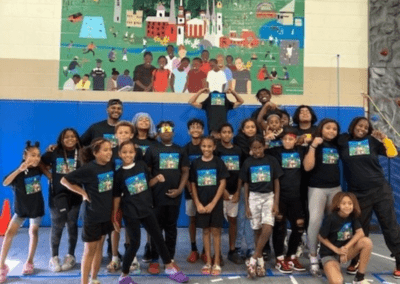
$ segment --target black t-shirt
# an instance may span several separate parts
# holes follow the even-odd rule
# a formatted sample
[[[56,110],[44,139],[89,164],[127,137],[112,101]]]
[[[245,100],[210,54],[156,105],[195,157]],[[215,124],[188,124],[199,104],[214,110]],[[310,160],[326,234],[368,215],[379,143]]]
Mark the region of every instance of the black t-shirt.
[[[86,146],[90,145],[93,139],[101,137],[103,137],[111,142],[113,148],[118,145],[118,142],[115,136],[115,126],[112,126],[108,124],[107,120],[105,120],[91,125],[86,131],[80,138],[83,145]]]
[[[317,129],[317,126],[314,126],[314,125],[307,129],[301,129],[298,125],[296,126],[295,126],[298,131],[298,135],[300,136],[304,134],[314,134]]]
[[[262,108],[262,106],[253,111],[252,115],[251,113],[251,118],[258,120],[257,119],[259,114]]]
[[[339,155],[338,150],[336,145],[327,141],[326,140],[315,149],[315,163],[314,167],[310,172],[309,177],[309,181],[308,185],[311,187],[322,188],[329,188],[336,187],[340,185],[340,174],[338,162],[339,162]]]
[[[152,73],[156,68],[153,66],[152,65],[148,68],[145,67],[145,64],[142,64],[135,67],[133,81],[139,81],[146,87],[150,85],[152,78]],[[139,86],[139,85],[135,83],[134,86],[133,91],[144,91],[144,89]]]
[[[240,147],[244,155],[244,159],[250,156],[249,151],[250,153],[250,149],[249,142],[250,138],[248,137],[243,133],[239,131],[237,135],[234,137],[233,142],[236,145]]]
[[[190,165],[196,159],[202,156],[202,152],[200,146],[201,145],[194,145],[192,144],[194,143],[190,142],[183,147],[185,148],[183,148],[190,162]],[[187,200],[191,200],[192,198],[189,192],[188,188],[185,188],[185,199]]]
[[[225,164],[228,170],[229,174],[229,179],[227,179],[227,183],[226,188],[228,192],[232,195],[236,193],[238,185],[239,173],[241,167],[243,163],[243,152],[239,147],[235,145],[231,148],[225,148],[222,144],[218,143],[216,150],[216,155],[221,158],[221,159]]]
[[[80,162],[78,158],[78,150],[66,151],[66,158],[64,155],[64,151],[60,149],[57,149],[52,152],[47,152],[41,157],[41,161],[45,164],[51,166],[52,182],[49,189],[50,196],[53,197],[59,194],[67,194],[71,199],[72,205],[79,204],[82,200],[81,196],[69,190],[60,183],[61,178],[70,172],[75,170],[80,167]],[[50,197],[50,207],[52,207],[52,201]]]
[[[211,92],[207,98],[202,103],[202,109],[206,110],[208,128],[209,132],[214,131],[218,131],[220,126],[227,121],[227,112],[232,109],[233,109],[234,103],[227,99],[226,94],[217,92]]]
[[[293,149],[287,150],[282,147],[278,147],[271,149],[267,150],[269,154],[276,158],[281,167],[283,171],[283,174],[280,178],[280,198],[287,200],[300,199],[300,190],[302,175],[302,165],[304,157],[304,147],[298,146]]]
[[[19,217],[26,218],[34,218],[44,216],[44,201],[42,192],[41,179],[42,172],[40,171],[38,167],[33,168],[29,168],[28,170],[17,175],[11,183],[10,185],[13,189],[14,195],[14,208],[15,212]],[[6,176],[7,178],[12,172]]]
[[[116,171],[122,167],[123,163],[123,162],[119,155],[119,145],[116,146],[116,147],[112,149],[113,154],[112,157],[112,162],[114,162],[115,171]],[[141,160],[143,160],[143,156],[142,151],[140,148],[136,148],[136,152],[134,160],[134,162]]]
[[[214,156],[212,160],[208,162],[204,162],[201,157],[197,159],[192,163],[190,171],[190,176],[189,181],[196,184],[197,190],[198,195],[200,203],[204,206],[208,205],[212,201],[216,194],[221,180],[229,177],[229,173],[223,161],[218,157]]]
[[[265,155],[264,157],[260,158],[255,158],[251,156],[245,160],[240,172],[239,177],[242,181],[249,184],[249,191],[263,193],[268,193],[274,191],[274,180],[279,178],[284,174],[277,160],[273,157],[269,155]]]
[[[181,178],[182,168],[191,166],[189,160],[183,148],[175,144],[168,146],[161,143],[157,143],[147,149],[144,159],[146,163],[152,169],[152,176],[156,176],[161,173],[165,178],[165,182],[159,182],[152,188],[154,204],[155,206],[172,205],[180,205],[181,196],[174,198],[170,198],[165,194],[171,189],[177,189],[179,186]]]
[[[386,150],[383,144],[372,136],[368,135],[361,139],[354,139],[348,134],[343,134],[339,136],[338,142],[340,158],[343,160],[344,175],[350,192],[357,192],[357,196],[361,194],[366,194],[369,189],[381,187],[386,181],[382,168],[379,162],[379,155],[386,156]]]
[[[148,138],[144,139],[139,139],[136,137],[135,136],[132,140],[141,150],[143,158],[145,156],[146,152],[149,147],[158,143],[156,140]]]
[[[278,138],[279,139],[276,139],[269,141],[268,146],[269,149],[273,149],[274,148],[283,146],[282,141],[282,140]]]
[[[356,230],[360,229],[361,227],[359,220],[351,216],[344,218],[340,217],[337,212],[333,212],[325,217],[321,228],[319,233],[323,238],[327,239],[334,245],[339,248],[345,245],[349,242],[356,232]],[[320,254],[321,257],[327,256],[336,255],[333,251],[321,243]]]
[[[153,203],[151,190],[149,188],[150,172],[144,161],[137,161],[132,168],[126,168],[122,167],[115,173],[113,195],[115,197],[122,197],[121,202],[122,200],[121,206],[124,216],[131,218],[138,219],[143,218],[151,214],[153,209],[152,210]]]
[[[80,168],[66,175],[65,178],[71,183],[81,185],[89,196],[90,202],[85,201],[85,222],[91,223],[93,224],[106,222],[111,220],[113,196],[112,191],[113,187],[114,169],[114,163],[110,162],[105,165],[98,165],[95,161],[91,161]]]

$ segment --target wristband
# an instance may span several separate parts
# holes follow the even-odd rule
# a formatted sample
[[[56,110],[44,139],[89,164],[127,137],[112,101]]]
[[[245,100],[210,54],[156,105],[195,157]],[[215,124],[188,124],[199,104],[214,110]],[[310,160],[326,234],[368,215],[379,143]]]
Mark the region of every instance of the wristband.
[[[310,147],[313,147],[311,148],[317,149],[317,147],[314,147],[311,143]]]

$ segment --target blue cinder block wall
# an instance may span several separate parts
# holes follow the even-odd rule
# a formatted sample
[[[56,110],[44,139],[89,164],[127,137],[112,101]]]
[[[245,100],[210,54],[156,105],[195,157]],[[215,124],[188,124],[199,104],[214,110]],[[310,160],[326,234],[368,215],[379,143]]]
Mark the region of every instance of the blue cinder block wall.
[[[61,130],[67,127],[74,127],[81,135],[91,124],[106,119],[106,102],[92,102],[33,101],[24,101],[0,100],[0,119],[2,123],[0,137],[0,176],[3,177],[19,166],[22,158],[22,152],[26,140],[40,141],[42,154],[49,144],[54,144]],[[186,124],[189,119],[195,117],[206,120],[204,111],[196,109],[186,104],[154,103],[124,103],[124,110],[122,119],[130,121],[136,112],[149,112],[156,124],[161,120],[173,120],[176,126],[175,143],[183,145],[189,141]],[[315,106],[314,109],[319,119],[330,117],[338,120],[343,131],[346,131],[350,122],[353,117],[365,115],[362,107],[335,107]],[[260,106],[243,106],[229,112],[228,119],[235,129],[236,134],[242,120],[250,116],[253,111]],[[50,217],[48,205],[48,191],[47,178],[42,178],[42,185],[43,194],[46,202],[46,214],[43,219],[42,226],[50,226]],[[13,194],[11,188],[0,186],[0,198],[1,204],[6,197],[13,203]],[[184,201],[181,206],[181,212],[178,222],[178,226],[185,227],[189,223],[184,208]],[[392,183],[400,184],[400,176],[394,168],[400,169],[399,159],[390,169],[393,174]],[[286,110],[292,115],[297,106],[287,106]],[[400,198],[400,189],[397,185],[396,198]],[[389,174],[388,162],[385,163],[385,170]]]

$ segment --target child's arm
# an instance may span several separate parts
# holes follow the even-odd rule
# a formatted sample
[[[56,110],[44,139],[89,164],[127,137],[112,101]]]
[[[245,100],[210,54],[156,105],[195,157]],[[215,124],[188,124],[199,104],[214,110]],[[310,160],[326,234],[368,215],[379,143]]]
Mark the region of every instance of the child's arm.
[[[41,161],[38,166],[40,170],[48,179],[50,181],[52,180],[52,176],[48,169],[46,165]]]
[[[362,228],[360,228],[356,230],[356,232],[347,244],[342,247],[345,248],[347,250],[351,247],[355,245],[361,238],[365,237],[365,235]]]
[[[245,182],[244,184],[245,192],[245,203],[246,213],[246,217],[250,219],[251,217],[252,219],[252,215],[249,207],[249,183]]]
[[[189,76],[188,75],[183,89],[183,93],[185,93],[187,89],[189,80]]]
[[[238,94],[237,93],[234,89],[228,89],[227,93],[230,93],[235,97],[236,101],[233,106],[233,108],[236,108],[243,104],[244,102],[243,98]]]
[[[175,76],[172,72],[169,82],[170,86],[172,92],[175,92],[174,87]]]
[[[342,255],[344,254],[341,250],[330,242],[329,239],[325,238],[323,238],[319,233],[318,235],[318,240],[319,240],[321,244],[323,244],[328,248],[334,252],[335,254]]]
[[[195,107],[199,109],[203,108],[202,107],[202,103],[198,103],[197,100],[199,96],[203,93],[207,93],[208,92],[208,88],[204,88],[200,90],[194,95],[189,99],[188,103],[194,107]]]
[[[234,194],[231,201],[232,203],[236,203],[239,202],[240,198],[242,184],[242,180],[240,178],[238,181],[238,185],[236,193]]]
[[[11,184],[18,175],[26,170],[33,163],[32,159],[28,159],[22,163],[19,167],[18,169],[17,169],[4,179],[3,184],[3,186],[7,186]]]
[[[221,198],[222,195],[226,187],[226,179],[221,179],[220,182],[217,192],[215,196],[211,202],[205,206],[206,213],[211,213],[214,208],[218,202]]]
[[[160,174],[156,176],[149,181],[149,187],[153,187],[155,185],[159,182],[165,182],[165,177],[161,174]]]
[[[311,144],[308,152],[305,156],[303,163],[305,171],[310,171],[314,168],[315,164],[315,153],[316,149],[319,145],[323,143],[323,139],[320,137],[316,137]]]
[[[277,107],[274,103],[270,102],[266,102],[262,107],[257,117],[257,123],[261,129],[267,129],[267,123],[264,119],[264,116],[271,110],[273,110],[277,108]]]
[[[272,211],[273,215],[276,216],[279,214],[279,207],[280,189],[280,185],[279,180],[278,178],[274,180],[274,203]]]
[[[116,217],[117,217],[117,212],[120,205],[120,203],[121,197],[114,197],[113,200],[113,206],[112,221],[115,231],[118,231],[116,232],[120,233],[120,229],[121,229]]]
[[[65,177],[62,177],[60,183],[64,186],[71,191],[72,191],[82,196],[83,198],[83,200],[90,202],[89,196],[88,195],[86,191],[81,187],[79,185],[70,183]]]
[[[197,189],[196,184],[192,182],[191,185],[192,194],[193,202],[195,203],[197,210],[200,214],[202,214],[206,213],[206,211],[204,207],[201,203],[198,197]]]
[[[181,172],[182,172],[180,181],[179,185],[177,189],[170,189],[166,194],[167,196],[171,198],[175,198],[182,194],[182,193],[187,182],[189,177],[189,167],[182,167]]]

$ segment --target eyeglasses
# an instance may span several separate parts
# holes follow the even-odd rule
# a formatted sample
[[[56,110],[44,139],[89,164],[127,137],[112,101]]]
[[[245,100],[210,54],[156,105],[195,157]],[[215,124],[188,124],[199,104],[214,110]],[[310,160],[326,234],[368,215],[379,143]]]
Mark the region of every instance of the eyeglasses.
[[[169,133],[173,132],[174,128],[175,127],[169,126],[163,126],[159,128],[158,131],[158,132],[163,133]]]

